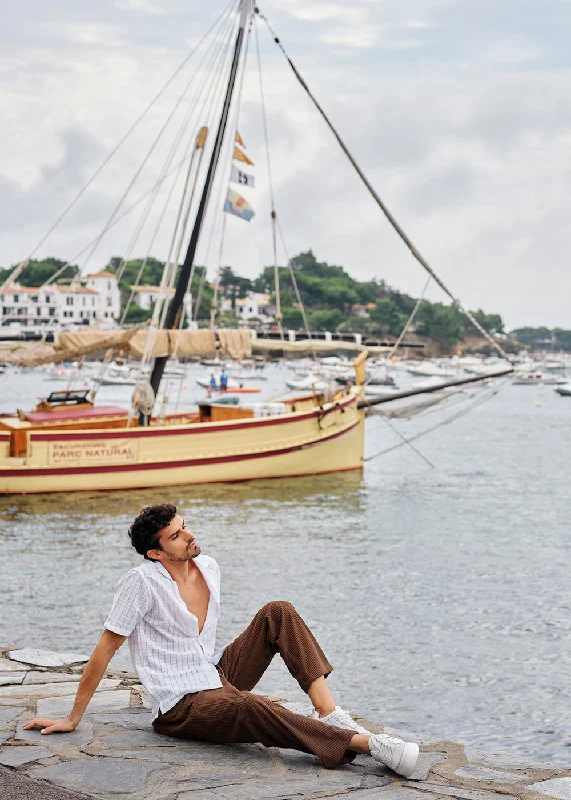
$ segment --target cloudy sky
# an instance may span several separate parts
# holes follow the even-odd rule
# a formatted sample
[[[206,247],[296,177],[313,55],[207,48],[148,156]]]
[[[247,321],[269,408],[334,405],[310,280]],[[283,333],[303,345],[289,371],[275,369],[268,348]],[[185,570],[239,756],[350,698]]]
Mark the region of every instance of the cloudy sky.
[[[467,307],[501,312],[510,328],[526,324],[571,327],[569,244],[571,201],[571,0],[565,0],[264,0],[260,7],[379,192],[425,256]],[[1,54],[0,265],[7,266],[26,257],[224,8],[224,0],[100,0],[96,3],[67,0],[20,0],[6,5],[0,32]],[[290,254],[312,248],[319,259],[341,264],[358,279],[377,277],[418,296],[426,277],[374,205],[263,28],[259,29],[277,210]],[[193,133],[209,80],[199,54],[207,53],[208,39],[58,228],[36,252],[71,260],[98,234],[109,219],[190,77],[196,79],[120,208],[125,209],[153,185],[188,110],[195,114],[187,128]],[[262,132],[255,52],[252,39],[243,86],[239,128],[255,167],[257,188],[243,193],[258,212],[251,223],[228,217],[223,260],[250,277],[272,262],[268,183]],[[141,204],[102,239],[87,262],[86,253],[76,260],[87,272],[104,265],[110,256],[126,253],[145,203]],[[220,192],[216,189],[199,256],[215,271],[219,256]],[[132,252],[140,257],[148,251],[169,187],[166,180]],[[167,257],[179,190],[177,186],[151,249],[155,257]],[[435,288],[430,299],[443,299]]]

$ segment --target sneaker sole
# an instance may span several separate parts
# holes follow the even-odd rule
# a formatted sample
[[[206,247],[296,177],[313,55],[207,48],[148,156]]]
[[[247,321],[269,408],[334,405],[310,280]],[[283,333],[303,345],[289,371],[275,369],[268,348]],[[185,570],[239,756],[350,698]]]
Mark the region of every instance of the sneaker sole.
[[[415,770],[419,755],[419,746],[415,743],[407,742],[399,764],[395,771],[404,777],[410,778],[414,771]]]

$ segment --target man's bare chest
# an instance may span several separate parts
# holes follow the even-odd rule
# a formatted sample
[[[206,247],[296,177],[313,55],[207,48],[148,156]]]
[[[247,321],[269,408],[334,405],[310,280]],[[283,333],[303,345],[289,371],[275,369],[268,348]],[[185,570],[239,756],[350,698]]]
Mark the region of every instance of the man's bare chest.
[[[180,595],[188,610],[191,613],[197,618],[198,622],[199,632],[203,629],[207,614],[210,597],[210,592],[207,584],[201,572],[190,582],[183,586],[178,585]]]

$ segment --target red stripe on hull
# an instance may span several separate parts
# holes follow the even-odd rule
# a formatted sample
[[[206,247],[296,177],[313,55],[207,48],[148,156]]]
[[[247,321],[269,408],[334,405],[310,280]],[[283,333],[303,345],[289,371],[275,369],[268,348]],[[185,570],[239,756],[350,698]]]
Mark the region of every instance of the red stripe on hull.
[[[34,442],[62,440],[66,441],[87,440],[138,438],[148,436],[155,436],[159,437],[189,435],[203,433],[213,433],[246,428],[253,428],[271,425],[292,423],[318,417],[320,411],[313,411],[290,418],[279,417],[255,420],[250,420],[238,423],[215,424],[207,423],[208,429],[203,428],[204,423],[197,423],[188,426],[188,430],[183,431],[179,429],[159,428],[146,429],[126,428],[119,431],[111,431],[76,433],[67,433],[63,431],[51,433],[38,433],[32,430],[31,435]],[[325,416],[339,409],[346,408],[357,401],[358,397],[354,397],[344,403],[340,403],[321,413]]]
[[[58,468],[48,469],[44,468],[13,470],[0,470],[0,478],[13,477],[26,477],[50,475],[54,476],[67,475],[90,474],[131,471],[143,471],[200,466],[231,462],[251,460],[281,455],[318,446],[337,438],[351,431],[359,424],[359,420],[349,427],[332,435],[307,444],[288,447],[261,453],[254,453],[231,456],[223,456],[182,461],[116,465],[69,468]]]

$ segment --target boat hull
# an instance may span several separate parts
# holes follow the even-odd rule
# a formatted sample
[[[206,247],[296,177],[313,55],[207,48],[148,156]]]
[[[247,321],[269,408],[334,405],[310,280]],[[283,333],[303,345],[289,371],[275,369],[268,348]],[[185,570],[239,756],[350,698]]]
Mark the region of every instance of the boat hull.
[[[34,432],[30,434],[29,455],[25,458],[0,458],[0,494],[14,494],[132,489],[161,486],[199,484],[300,476],[361,469],[363,462],[364,434],[364,414],[356,408],[359,397],[355,396],[324,407],[268,418],[194,424],[159,428],[110,431]]]

